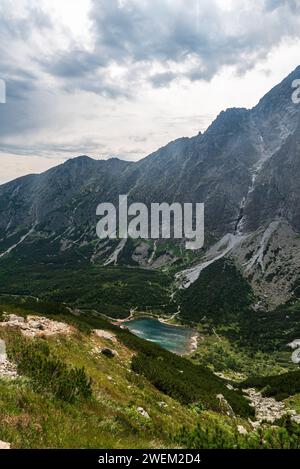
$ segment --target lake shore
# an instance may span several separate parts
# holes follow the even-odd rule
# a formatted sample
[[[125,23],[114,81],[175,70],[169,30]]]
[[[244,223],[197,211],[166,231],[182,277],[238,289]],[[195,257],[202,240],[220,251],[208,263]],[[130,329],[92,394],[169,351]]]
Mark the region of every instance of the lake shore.
[[[141,318],[150,318],[155,319],[164,324],[176,327],[190,327],[188,326],[183,326],[183,325],[170,322],[171,321],[180,313],[176,313],[171,316],[167,318],[164,318],[150,313],[144,312],[131,311],[129,316],[126,318],[122,319],[118,319],[108,318],[112,323],[113,324],[118,326],[119,325],[123,323],[129,322]]]
[[[196,332],[191,336],[190,340],[189,349],[186,354],[182,355],[184,356],[188,355],[188,356],[192,354],[197,350],[198,346],[198,341],[200,338],[200,334],[197,332]]]
[[[179,324],[174,323],[170,322],[178,315],[176,314],[168,318],[164,318],[147,313],[143,313],[134,311],[132,311],[128,317],[123,319],[120,319],[113,321],[113,324],[119,327],[127,327],[126,324],[135,321],[139,319],[152,319],[157,321],[169,327],[191,329],[192,333],[189,339],[188,337],[186,351],[183,353],[177,353],[178,355],[183,356],[189,356],[197,350],[198,346],[198,341],[200,337],[199,332],[193,329],[188,326],[186,326]]]

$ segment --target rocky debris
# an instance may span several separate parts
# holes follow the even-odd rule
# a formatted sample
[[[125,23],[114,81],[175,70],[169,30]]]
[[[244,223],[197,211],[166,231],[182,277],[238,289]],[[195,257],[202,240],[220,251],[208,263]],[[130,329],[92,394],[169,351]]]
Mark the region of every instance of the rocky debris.
[[[164,254],[163,254],[155,259],[152,263],[152,268],[158,269],[164,267],[168,265],[169,266],[175,263],[178,259],[179,258],[174,256],[170,253],[168,252]]]
[[[254,389],[250,388],[242,391],[247,395],[247,398],[251,401],[250,406],[254,408],[257,420],[261,422],[262,421],[274,422],[276,419],[280,419],[286,413],[283,402],[279,402],[272,398],[264,398],[261,394]]]
[[[0,340],[0,377],[12,378],[16,378],[17,376],[17,369],[15,365],[10,362],[7,358],[5,342],[2,340]]]
[[[237,429],[239,433],[239,434],[243,435],[247,435],[248,433],[248,431],[246,430],[244,426],[240,425],[239,426],[238,424]]]
[[[7,378],[15,379],[18,375],[17,371],[17,367],[13,364],[7,360],[4,362],[0,363],[0,378],[4,377]]]
[[[102,348],[100,351],[102,354],[109,358],[112,358],[116,356],[116,352],[108,348]]]
[[[137,410],[138,413],[142,416],[147,419],[150,419],[150,417],[148,413],[141,407],[138,407]]]
[[[295,283],[298,276],[300,261],[300,240],[297,232],[285,220],[275,220],[267,227],[263,226],[259,230],[248,236],[233,254],[237,262],[237,265],[241,265],[245,276],[250,282],[259,300],[253,307],[254,311],[272,309],[285,302],[292,297]]]
[[[150,247],[147,243],[143,242],[141,242],[135,249],[133,253],[132,254],[132,260],[136,262],[141,266],[147,266],[149,263]]]
[[[291,418],[295,423],[300,424],[300,416],[295,410],[291,409],[287,409],[287,414],[291,416]]]
[[[234,412],[232,408],[228,402],[221,393],[215,396],[219,401],[221,411],[225,412],[228,416],[235,416]]]
[[[11,444],[0,440],[0,447],[1,451],[3,449],[11,449]]]
[[[111,332],[105,330],[97,329],[92,332],[97,336],[97,337],[107,339],[112,341],[116,341],[116,335]]]
[[[258,422],[266,421],[269,422],[273,422],[278,419],[279,419],[285,415],[290,415],[292,420],[299,424],[300,420],[300,415],[297,414],[296,411],[286,409],[283,403],[275,400],[274,398],[263,397],[261,393],[252,388],[248,389],[244,389],[243,391],[247,398],[251,401],[250,405],[255,409],[256,418]]]
[[[256,430],[261,426],[261,422],[259,421],[253,421],[249,418],[248,420],[251,425],[252,426],[254,430]]]
[[[23,317],[20,321],[20,317],[13,315],[9,315],[5,321],[0,323],[0,327],[11,327],[20,330],[23,335],[30,338],[46,336],[48,337],[57,335],[61,334],[66,335],[71,335],[74,331],[74,327],[70,326],[65,323],[54,321],[44,317],[34,316],[27,316],[26,321]]]
[[[8,321],[18,322],[23,323],[25,322],[25,318],[21,316],[18,316],[14,314],[9,314],[7,317]]]

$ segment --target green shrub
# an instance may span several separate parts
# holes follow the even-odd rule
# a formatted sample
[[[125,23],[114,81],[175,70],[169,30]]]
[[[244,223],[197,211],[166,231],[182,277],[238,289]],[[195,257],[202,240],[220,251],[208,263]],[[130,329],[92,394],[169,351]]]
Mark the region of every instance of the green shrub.
[[[298,371],[290,372],[272,376],[262,377],[256,377],[250,378],[240,384],[241,388],[253,387],[257,388],[262,389],[263,396],[271,397],[271,396],[279,400],[282,400],[290,396],[300,392],[300,370]]]
[[[212,320],[216,323],[221,323],[230,320],[237,321],[237,316],[248,310],[253,300],[254,296],[251,287],[233,263],[226,259],[220,259],[205,269],[203,271],[198,279],[189,288],[178,291],[177,300],[181,306],[182,316],[187,320],[198,322],[204,317]]]
[[[132,368],[135,372],[143,375],[159,390],[174,398],[185,405],[195,403],[204,404],[208,408],[216,410],[220,410],[219,402],[216,396],[221,393],[233,409],[236,414],[247,417],[253,415],[253,410],[243,395],[239,392],[229,390],[226,386],[225,381],[220,378],[207,368],[203,366],[194,364],[187,359],[174,354],[151,342],[148,342],[135,336],[128,331],[120,329],[118,333],[119,339],[130,348],[138,352],[132,359]]]
[[[173,440],[179,446],[189,449],[286,449],[300,449],[300,426],[292,422],[288,416],[280,422],[280,426],[266,427],[262,427],[245,435],[240,435],[236,428],[220,422],[207,420],[199,423],[192,431],[184,427],[178,432]]]
[[[91,381],[87,376],[84,369],[75,368],[71,368],[58,358],[51,354],[48,344],[42,340],[37,340],[33,341],[26,339],[15,333],[8,343],[7,350],[9,359],[15,362],[19,373],[26,375],[32,379],[33,384],[36,389],[51,393],[57,398],[69,402],[73,402],[79,398],[89,398],[92,394]]]

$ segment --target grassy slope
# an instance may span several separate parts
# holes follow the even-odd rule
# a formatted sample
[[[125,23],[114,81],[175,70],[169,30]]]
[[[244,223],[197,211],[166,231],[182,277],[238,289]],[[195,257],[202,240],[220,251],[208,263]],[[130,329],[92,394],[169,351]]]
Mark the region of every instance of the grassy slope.
[[[48,317],[67,322],[76,326],[76,333],[69,337],[51,338],[46,341],[53,355],[72,367],[84,367],[87,375],[93,379],[93,397],[89,399],[81,399],[72,404],[56,398],[45,389],[37,389],[31,379],[23,375],[13,382],[0,378],[0,440],[9,441],[15,448],[44,448],[48,447],[65,448],[103,448],[204,447],[261,447],[261,441],[267,441],[266,447],[298,447],[298,428],[283,427],[276,430],[266,428],[262,431],[264,435],[252,431],[247,419],[241,417],[233,418],[227,416],[225,411],[211,409],[215,406],[202,389],[202,400],[183,404],[181,397],[171,398],[172,392],[166,389],[167,395],[154,386],[151,381],[160,388],[159,384],[153,380],[144,364],[159,360],[163,372],[165,358],[169,365],[169,370],[176,370],[172,378],[182,376],[177,370],[184,369],[183,382],[190,380],[189,370],[193,373],[197,369],[203,373],[204,380],[210,382],[211,397],[217,392],[223,392],[234,406],[235,400],[224,385],[222,380],[213,377],[208,371],[190,364],[184,365],[187,361],[166,352],[154,345],[137,338],[128,332],[115,327],[99,317],[83,315],[77,317],[66,313],[63,307],[57,309],[56,305],[37,303],[28,299],[24,304],[19,300],[20,305],[4,304],[0,310],[26,315],[30,312],[38,314],[45,308]],[[117,333],[118,339],[116,343],[90,335],[92,328],[106,329]],[[97,352],[102,347],[114,348],[118,355],[113,358],[108,358]],[[9,350],[14,332],[0,328],[0,336],[5,339]],[[132,361],[134,357],[147,359],[141,361],[142,367],[138,374],[132,370]],[[237,424],[241,424],[250,432],[245,438],[238,435]],[[149,414],[151,418],[147,420],[136,411],[138,406],[143,407]],[[178,390],[182,387],[174,380],[174,388]],[[199,379],[198,384],[200,388],[205,387]],[[159,405],[162,401],[166,403],[166,408]]]
[[[206,415],[214,415],[222,421],[223,417],[208,409],[204,414],[196,403],[184,404],[161,392],[144,377],[131,371],[131,362],[134,355],[142,356],[146,353],[156,354],[160,348],[142,340],[125,331],[115,328],[102,319],[95,317],[65,315],[64,311],[49,313],[51,309],[48,303],[45,308],[53,319],[66,321],[76,326],[77,331],[74,336],[46,339],[52,354],[73,367],[84,367],[87,375],[93,379],[93,399],[83,400],[71,404],[58,399],[45,390],[37,390],[31,380],[23,375],[15,381],[0,379],[0,439],[12,442],[13,447],[80,447],[84,448],[97,447],[131,447],[173,447],[172,439],[182,426],[191,428]],[[7,304],[0,307],[3,311],[26,315],[30,312],[38,314],[42,308],[37,302],[37,308],[30,307],[30,302],[26,306]],[[113,330],[118,333],[118,341],[112,345],[111,341],[90,335],[90,330],[96,327]],[[111,359],[99,353],[94,353],[102,347],[111,347],[119,354]],[[0,336],[6,340],[8,351],[15,332],[0,328]],[[213,393],[223,391],[226,395],[226,389],[219,379],[215,378],[216,388]],[[149,414],[151,418],[147,420],[136,411],[138,406],[143,407]],[[210,371],[204,378],[214,379]],[[159,405],[162,401],[166,403],[166,408]],[[162,356],[173,355],[162,351]],[[178,358],[181,367],[185,364]],[[235,426],[235,421],[229,424]]]
[[[120,342],[112,345],[118,354],[116,358],[110,359],[101,354],[94,354],[94,348],[113,347],[109,340],[91,337],[84,332],[79,331],[73,337],[64,338],[46,339],[51,351],[67,364],[78,367],[84,366],[86,373],[93,379],[93,398],[89,400],[81,400],[72,405],[55,398],[46,392],[37,392],[29,379],[24,376],[15,381],[0,380],[0,439],[12,442],[14,447],[81,447],[85,448],[96,447],[161,447],[170,443],[168,433],[184,424],[192,424],[195,417],[192,411],[157,391],[152,385],[143,378],[134,374],[130,368],[132,352]],[[152,417],[148,420],[141,416],[136,409],[141,405]],[[0,334],[9,343],[9,332],[0,329]],[[157,403],[164,400],[169,406],[162,410]]]

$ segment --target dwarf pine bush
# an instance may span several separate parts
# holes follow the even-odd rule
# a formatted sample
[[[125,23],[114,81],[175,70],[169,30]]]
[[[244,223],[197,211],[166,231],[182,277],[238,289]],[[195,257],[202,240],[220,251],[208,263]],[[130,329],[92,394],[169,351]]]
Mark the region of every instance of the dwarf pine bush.
[[[193,429],[181,428],[173,439],[176,444],[188,449],[226,449],[230,448],[249,449],[300,449],[300,426],[294,422],[287,416],[271,427],[261,427],[256,431],[252,431],[245,435],[240,435],[237,430],[233,427],[217,421],[204,421],[200,423]]]
[[[32,341],[24,338],[19,334],[14,334],[8,343],[7,350],[9,358],[17,364],[18,372],[31,378],[35,388],[52,394],[56,397],[64,401],[72,403],[79,398],[89,398],[92,394],[91,379],[88,378],[83,368],[74,368],[70,367],[61,360],[52,354],[48,345],[45,341],[41,340]]]

